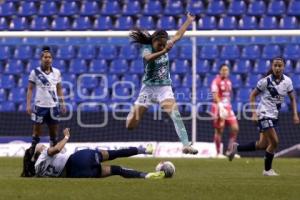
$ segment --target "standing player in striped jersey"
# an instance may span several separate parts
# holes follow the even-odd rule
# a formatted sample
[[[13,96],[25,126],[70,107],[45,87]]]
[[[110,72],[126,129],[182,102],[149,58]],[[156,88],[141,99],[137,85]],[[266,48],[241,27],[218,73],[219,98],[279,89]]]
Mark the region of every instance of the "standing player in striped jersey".
[[[29,81],[27,95],[27,113],[31,115],[31,119],[34,123],[33,127],[33,131],[31,149],[34,150],[37,143],[39,143],[42,129],[42,124],[46,123],[49,129],[50,141],[50,145],[53,146],[57,143],[56,138],[58,130],[58,125],[60,112],[59,108],[63,113],[67,112],[64,104],[64,100],[61,83],[61,75],[60,71],[52,66],[52,55],[49,47],[43,47],[41,55],[41,66],[31,71],[29,78]],[[31,104],[32,96],[34,87],[36,89],[36,93],[35,98],[34,107],[32,110]]]
[[[143,45],[142,54],[144,64],[145,72],[143,79],[143,84],[140,92],[133,109],[129,114],[127,118],[126,126],[128,129],[132,129],[136,127],[149,106],[154,102],[159,103],[162,107],[170,116],[174,124],[178,136],[183,145],[182,152],[186,154],[196,154],[199,152],[189,144],[187,132],[177,107],[171,85],[168,51],[172,49],[173,44],[180,40],[189,26],[195,18],[195,16],[188,14],[185,22],[177,32],[170,40],[168,37],[168,33],[164,30],[157,30],[151,36],[147,31],[143,31],[138,29],[131,32],[130,36],[133,40],[134,43],[138,43]]]
[[[287,76],[283,74],[284,69],[285,65],[285,61],[281,58],[276,58],[272,60],[272,67],[267,76],[263,78],[257,83],[257,87],[252,92],[250,96],[250,100],[253,112],[252,119],[258,123],[258,127],[260,131],[260,139],[244,145],[240,145],[236,143],[233,144],[231,151],[229,155],[229,160],[233,159],[236,152],[239,151],[246,151],[265,150],[264,166],[263,175],[266,176],[279,176],[272,168],[272,163],[275,151],[278,145],[279,141],[277,136],[277,132],[276,128],[278,124],[278,118],[279,112],[281,105],[284,101],[285,97],[288,95],[291,101],[292,110],[293,116],[293,120],[294,124],[299,124],[299,117],[297,111],[297,106],[295,96],[293,92],[293,84],[291,79]],[[255,100],[258,95],[261,95],[261,99],[255,112]]]
[[[226,158],[220,150],[221,141],[223,132],[226,124],[230,127],[230,134],[229,138],[228,149],[236,140],[239,129],[238,123],[235,115],[232,109],[231,103],[232,87],[232,83],[228,77],[230,72],[229,68],[226,64],[222,64],[219,69],[219,73],[213,81],[211,86],[211,90],[213,95],[212,114],[214,118],[213,122],[214,130],[214,141],[216,146],[217,158]]]

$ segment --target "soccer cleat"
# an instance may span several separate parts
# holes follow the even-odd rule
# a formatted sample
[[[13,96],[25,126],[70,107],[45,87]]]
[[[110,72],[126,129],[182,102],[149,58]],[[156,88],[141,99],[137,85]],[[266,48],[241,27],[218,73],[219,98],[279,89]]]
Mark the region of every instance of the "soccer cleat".
[[[154,148],[152,144],[147,144],[145,152],[145,154],[149,154],[149,155],[153,154],[154,150]]]
[[[184,146],[182,150],[183,153],[186,154],[193,154],[194,155],[198,153],[198,150],[194,148],[190,145],[188,146]]]
[[[221,154],[217,154],[215,158],[220,159],[225,159],[226,157],[226,156],[220,153]]]
[[[161,179],[165,178],[165,173],[162,171],[158,171],[160,172],[152,172],[148,173],[145,177],[145,179]]]
[[[263,171],[263,175],[266,176],[279,176],[278,172],[277,174],[273,169],[271,169],[267,171],[265,170]]]
[[[231,148],[228,152],[227,154],[229,161],[232,161],[234,159],[237,152],[237,149],[238,143],[233,143]]]

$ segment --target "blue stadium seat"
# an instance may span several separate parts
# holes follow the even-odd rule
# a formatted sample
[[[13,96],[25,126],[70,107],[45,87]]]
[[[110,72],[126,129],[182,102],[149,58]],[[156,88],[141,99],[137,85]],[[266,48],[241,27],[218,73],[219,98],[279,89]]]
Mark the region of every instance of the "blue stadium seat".
[[[72,46],[60,46],[57,51],[56,56],[56,58],[63,59],[71,59],[75,57],[75,48]]]
[[[119,81],[119,79],[117,75],[115,74],[111,74],[107,75],[107,86],[105,87],[112,88],[112,86],[115,82]],[[99,84],[105,86],[103,82],[101,83]]]
[[[214,29],[218,28],[217,27],[217,22],[215,16],[204,16],[204,17],[199,19],[198,24],[198,29],[202,30],[201,29],[207,30]]]
[[[13,2],[5,2],[1,4],[0,7],[0,16],[4,16],[6,17],[11,16],[17,13],[16,10],[16,8]]]
[[[67,1],[62,1],[61,7],[60,8],[59,15],[64,16],[69,16],[74,15],[79,13],[79,9],[78,5],[76,1],[69,0]]]
[[[189,73],[187,76],[186,74],[183,78],[182,83],[182,87],[184,87],[191,88],[192,86],[192,77]],[[196,81],[197,87],[201,87],[201,83],[200,76],[198,75],[196,75]]]
[[[92,89],[97,87],[98,85],[98,79],[96,77],[88,76],[86,77],[82,77],[79,82],[79,86],[77,87],[83,88]]]
[[[96,19],[94,23],[93,29],[96,30],[109,30],[113,29],[113,23],[111,17],[107,16],[101,16],[97,18]]]
[[[94,89],[93,90],[91,94],[91,98],[96,99],[100,101],[100,103],[105,102],[107,102],[109,100],[108,97],[108,88],[104,87],[98,87]]]
[[[290,1],[287,12],[288,15],[295,16],[299,16],[300,14],[299,9],[300,11],[300,1],[296,0],[292,0],[294,1]]]
[[[123,74],[127,72],[128,70],[128,62],[124,59],[115,59],[117,60],[113,60],[111,63],[111,66],[109,70],[110,73],[117,74]]]
[[[278,27],[277,21],[276,17],[272,16],[263,16],[261,19],[259,26],[260,29],[277,29]]]
[[[217,46],[213,45],[215,46],[203,46],[201,50],[200,57],[200,58],[207,59],[214,59],[218,57],[219,56],[219,52]]]
[[[210,72],[211,65],[210,64],[209,60],[197,59],[197,67],[196,69],[197,73],[201,73],[205,74],[209,72]]]
[[[100,10],[99,11],[99,6],[97,2],[98,1],[87,1],[83,3],[81,7],[80,14],[84,16],[91,16],[99,14]]]
[[[292,59],[296,60],[299,59],[300,51],[299,45],[289,44],[290,45],[286,45],[284,48],[284,50],[283,57],[286,59]]]
[[[178,51],[179,47],[175,45],[174,45],[170,51],[168,53],[169,58],[172,62],[173,60],[178,58]]]
[[[251,88],[255,88],[257,84],[257,83],[262,77],[262,75],[260,74],[250,74],[252,73],[248,74],[245,84],[245,86]]]
[[[4,17],[0,17],[0,29],[1,31],[6,30],[9,28],[7,21],[8,20]]]
[[[117,48],[116,50],[115,46],[109,45],[104,45],[100,47],[100,50],[98,55],[97,58],[110,59],[110,60],[115,58],[117,55]]]
[[[191,66],[189,62],[187,61],[189,60],[174,60],[174,62],[170,65],[171,69],[171,70],[173,73],[182,74],[191,73],[191,69],[190,65]]]
[[[14,88],[12,89],[11,89],[9,94],[8,96],[8,100],[15,103],[20,103],[25,101],[26,99],[26,90],[23,88]]]
[[[1,88],[0,89],[0,101],[1,103],[7,100],[7,96],[5,90]]]
[[[150,16],[143,16],[139,18],[136,23],[138,27],[142,27],[141,28],[149,30],[150,29],[154,29],[156,25],[155,24],[153,18]]]
[[[272,59],[272,58],[281,56],[281,50],[279,45],[268,45],[264,46],[262,54],[262,58],[268,59]]]
[[[50,29],[50,25],[49,22],[50,24],[48,17],[44,17],[38,16],[33,18],[31,23],[30,25],[30,29],[33,30],[39,31],[48,30]]]
[[[17,60],[13,59],[15,60],[8,60],[8,61],[5,67],[4,72],[6,74],[21,74],[24,70],[24,65],[22,61],[21,60]]]
[[[145,5],[144,9],[143,14],[147,16],[155,16],[161,14],[163,12],[163,8],[161,2],[158,0],[154,1],[150,1],[147,3]]]
[[[264,15],[266,10],[266,6],[264,1],[260,0],[258,1],[254,1],[250,2],[248,9],[248,13],[249,15],[258,16]]]
[[[298,27],[298,22],[296,17],[294,16],[286,16],[284,17],[283,17],[280,19],[279,26],[280,29],[298,29],[299,25]]]
[[[221,58],[224,59],[235,59],[240,57],[240,52],[239,48],[235,45],[226,45],[225,47],[224,45],[221,51]]]
[[[80,46],[80,48],[79,48],[77,57],[83,59],[93,59],[95,57],[96,53],[96,51],[95,46],[91,45],[87,45],[89,46]]]
[[[76,74],[80,74],[84,73],[88,71],[88,68],[86,63],[85,60],[79,59],[74,59],[72,60],[71,60],[69,68],[69,72],[72,73]]]
[[[284,73],[289,74],[294,72],[294,65],[292,60],[287,59],[285,64]]]
[[[228,11],[227,11],[229,15],[235,16],[239,16],[244,14],[245,12],[246,14],[246,5],[244,1],[243,0],[241,1],[232,1],[229,6]]]
[[[28,75],[24,75],[20,77],[17,83],[17,87],[23,88],[27,88],[29,80],[28,79],[29,76]]]
[[[51,25],[52,29],[53,30],[58,31],[62,31],[69,30],[71,26],[70,21],[68,17],[58,17],[53,20]]]
[[[0,60],[5,60],[10,58],[11,56],[10,51],[10,47],[8,46],[2,46],[1,44],[0,49]]]
[[[141,13],[141,6],[140,1],[134,0],[136,1],[131,1],[126,4],[124,4],[122,13],[124,14],[122,15],[133,16],[137,15]]]
[[[197,89],[197,101],[199,102],[208,103],[206,102],[211,102],[212,100],[212,94],[210,89],[210,85],[208,86],[201,87]],[[208,78],[212,79],[211,80],[211,81],[216,77],[212,76]],[[208,83],[211,84],[211,83],[212,82]]]
[[[164,11],[164,14],[167,15],[172,15],[172,16],[184,14],[183,11],[184,11],[183,8],[184,8],[182,3],[183,2],[178,0],[174,0],[172,1],[167,1]]]
[[[138,55],[138,51],[137,46],[133,45],[125,45],[121,47],[120,53],[119,57],[122,58],[129,60],[131,60],[136,59]]]
[[[261,59],[256,62],[255,63],[254,67],[252,72],[255,74],[266,74],[269,68],[270,66],[271,68],[271,65],[270,60],[262,59]]]
[[[143,74],[144,72],[144,66],[142,60],[133,60],[130,67],[130,73],[137,74]]]
[[[291,80],[292,78],[294,88],[298,90],[299,88],[300,90],[300,80],[299,82],[300,78],[300,75],[298,74],[292,74],[291,76]]]
[[[39,16],[52,16],[57,14],[58,13],[58,9],[55,1],[43,1],[45,2],[41,2],[39,12]]]
[[[195,0],[197,1],[189,1],[187,5],[187,10],[192,13],[203,14],[204,12],[204,6],[202,1],[201,1]]]
[[[172,85],[174,88],[181,87],[181,79],[179,74],[173,74],[171,75]]]
[[[285,2],[281,0],[277,0],[275,1],[271,1],[269,4],[267,12],[268,15],[276,16],[280,16],[285,14],[286,10]]]
[[[242,86],[243,83],[242,82],[241,75],[239,74],[231,74],[229,78],[230,79],[232,83],[232,87],[234,88],[238,88]]]
[[[300,74],[300,62],[299,60],[296,64],[294,71],[294,73]]]
[[[237,22],[235,17],[233,16],[226,16],[221,18],[220,18],[218,27],[220,28],[218,29],[229,30],[236,29],[237,27]]]
[[[89,72],[94,73],[106,73],[107,71],[108,66],[106,60],[104,59],[97,59],[95,60],[96,59],[92,60],[90,64],[90,68]]]
[[[70,74],[64,74],[63,77],[62,81],[67,82],[68,82],[74,85],[77,84],[76,80],[77,82],[76,75],[74,74],[69,73]]]
[[[239,21],[239,26],[238,24],[239,29],[249,30],[252,29],[257,29],[258,27],[258,25],[256,17],[252,16],[248,16],[246,15],[242,17]]]
[[[190,59],[191,61],[192,57],[192,47],[190,46],[181,46],[180,49],[179,54],[179,58],[182,59]]]
[[[157,24],[158,28],[163,29],[169,30],[173,30],[177,28],[177,26],[175,20],[173,16],[163,16],[158,20]]]
[[[247,59],[241,59],[237,61],[233,67],[232,70],[233,73],[251,73],[251,69],[252,65],[251,61]]]
[[[128,30],[133,28],[134,24],[133,20],[131,16],[122,16],[116,21],[115,28],[115,29],[120,30]]]
[[[29,29],[29,24],[26,18],[24,17],[16,17],[12,19],[9,25],[9,29],[15,31],[20,31]]]
[[[241,89],[237,90],[236,98],[235,100],[239,102],[243,102],[244,103],[249,102],[249,97],[252,90],[253,89],[247,88],[239,88]]]
[[[104,2],[104,4],[102,6],[101,14],[106,15],[116,15],[120,13],[121,13],[119,2],[115,0],[111,0],[113,1],[108,1]]]
[[[33,50],[31,46],[20,46],[16,48],[14,54],[14,58],[19,59],[29,59],[33,57]]]
[[[246,45],[248,46],[244,46],[244,48],[242,50],[242,55],[241,53],[242,58],[249,59],[255,59],[260,58],[261,54],[261,53],[260,49],[258,45]]]
[[[30,59],[28,62],[27,66],[26,67],[25,72],[30,73],[31,71],[32,70],[40,66],[40,60],[36,59]]]
[[[52,65],[54,67],[60,70],[61,73],[65,73],[66,71],[66,66],[67,68],[65,60],[59,59],[54,59]]]
[[[25,1],[24,3],[23,1],[19,8],[18,15],[25,16],[29,16],[36,15],[37,13],[37,8],[35,2],[29,1],[30,2]]]
[[[0,104],[0,111],[5,112],[9,112],[16,111],[16,107],[14,103],[12,102],[7,101]]]
[[[190,102],[191,100],[191,93],[190,88],[182,87],[178,87],[180,88],[175,88],[174,93],[175,98],[177,102]]]
[[[219,1],[209,1],[209,4],[207,9],[206,14],[211,15],[220,15],[224,13],[225,13],[226,9],[223,1],[221,0]]]
[[[16,83],[15,85],[15,79],[13,75],[2,75],[0,81],[0,88],[6,89],[10,89],[15,87]]]
[[[83,30],[87,30],[92,29],[92,24],[89,18],[90,17],[84,16],[86,17],[81,16],[81,17],[76,18],[73,23],[72,28],[74,30],[79,30],[79,31]]]

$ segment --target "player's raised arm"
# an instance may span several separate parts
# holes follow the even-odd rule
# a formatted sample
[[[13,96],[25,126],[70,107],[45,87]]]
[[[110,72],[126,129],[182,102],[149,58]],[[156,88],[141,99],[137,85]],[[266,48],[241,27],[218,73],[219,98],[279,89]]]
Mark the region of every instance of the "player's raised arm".
[[[293,117],[293,121],[295,124],[299,124],[300,122],[297,110],[297,104],[295,96],[293,92],[289,92],[288,95],[290,99],[292,108]]]
[[[183,36],[185,32],[192,22],[194,21],[195,17],[195,16],[190,13],[188,13],[187,16],[187,18],[185,22],[184,23],[176,33],[171,39],[172,43],[174,43],[181,39]]]
[[[70,136],[70,130],[69,128],[65,128],[63,132],[65,137],[59,142],[54,146],[49,148],[47,152],[49,156],[53,156],[61,151],[64,147],[66,143],[67,143]]]

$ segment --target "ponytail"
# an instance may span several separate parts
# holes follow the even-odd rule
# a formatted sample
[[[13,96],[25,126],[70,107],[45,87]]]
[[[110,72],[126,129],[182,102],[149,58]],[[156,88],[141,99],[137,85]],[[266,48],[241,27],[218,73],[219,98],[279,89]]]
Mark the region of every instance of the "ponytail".
[[[151,36],[150,33],[148,31],[137,28],[133,30],[132,30],[130,34],[129,35],[132,40],[132,43],[147,44],[152,44],[152,41],[155,40],[163,38],[168,39],[168,33],[164,30],[159,30],[155,31]]]

